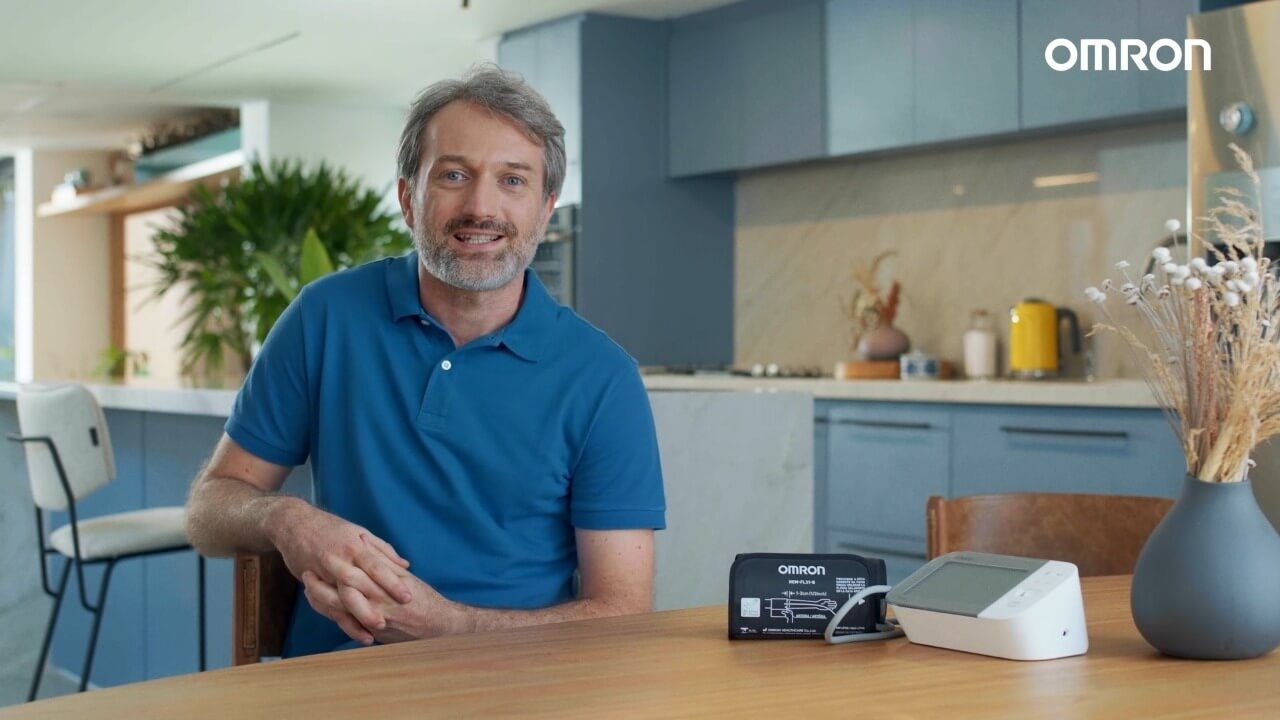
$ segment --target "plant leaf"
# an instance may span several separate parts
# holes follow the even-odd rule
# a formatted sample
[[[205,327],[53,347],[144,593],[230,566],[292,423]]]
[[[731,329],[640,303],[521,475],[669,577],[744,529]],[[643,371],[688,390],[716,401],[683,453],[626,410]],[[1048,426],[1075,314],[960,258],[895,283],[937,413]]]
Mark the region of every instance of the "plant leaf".
[[[307,231],[303,241],[300,262],[300,285],[304,286],[317,279],[333,272],[334,268],[329,255],[315,230],[312,228]]]
[[[259,266],[267,275],[279,293],[284,296],[287,300],[292,301],[297,294],[294,284],[288,277],[281,263],[274,257],[262,251],[256,251],[254,256]]]

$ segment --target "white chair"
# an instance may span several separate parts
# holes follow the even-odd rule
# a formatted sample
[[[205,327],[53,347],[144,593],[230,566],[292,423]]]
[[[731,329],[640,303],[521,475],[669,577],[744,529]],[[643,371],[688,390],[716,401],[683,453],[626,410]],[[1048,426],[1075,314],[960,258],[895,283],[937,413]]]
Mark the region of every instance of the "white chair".
[[[77,516],[76,502],[114,479],[116,472],[111,442],[103,412],[92,394],[79,384],[21,388],[16,401],[20,435],[9,435],[9,440],[24,443],[31,492],[35,506],[43,590],[55,600],[27,700],[36,697],[71,567],[75,566],[81,604],[94,618],[80,679],[79,691],[84,691],[88,684],[110,579],[117,561],[191,549],[186,533],[184,507],[157,507],[84,519]],[[198,602],[199,668],[205,670],[205,570],[203,557],[198,555]],[[83,570],[84,565],[105,563],[96,604],[89,604]],[[71,522],[44,536],[44,515],[48,511],[67,511]],[[47,556],[57,554],[66,557],[56,592],[50,587]]]

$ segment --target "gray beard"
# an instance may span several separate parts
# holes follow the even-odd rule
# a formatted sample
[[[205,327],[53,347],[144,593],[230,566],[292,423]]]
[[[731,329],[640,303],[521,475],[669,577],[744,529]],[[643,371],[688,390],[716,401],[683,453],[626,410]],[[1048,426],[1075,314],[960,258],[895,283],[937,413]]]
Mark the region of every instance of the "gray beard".
[[[447,237],[440,238],[424,228],[412,231],[420,261],[428,272],[440,281],[458,289],[475,292],[491,291],[505,286],[511,282],[529,266],[536,252],[537,242],[524,243],[513,238],[507,238],[509,245],[492,260],[465,260],[449,247]]]

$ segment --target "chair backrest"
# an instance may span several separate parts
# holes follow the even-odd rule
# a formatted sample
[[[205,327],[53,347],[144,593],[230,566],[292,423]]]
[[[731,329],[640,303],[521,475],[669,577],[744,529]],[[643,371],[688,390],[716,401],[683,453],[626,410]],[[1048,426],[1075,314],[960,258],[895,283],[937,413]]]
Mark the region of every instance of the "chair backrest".
[[[1047,493],[1010,493],[946,499],[936,496],[930,498],[927,507],[928,554],[930,558],[955,551],[966,550],[1067,561],[1076,564],[1082,576],[1132,574],[1139,553],[1151,533],[1173,504],[1170,499],[1133,496]]]
[[[24,386],[19,389],[17,400],[18,423],[21,434],[28,437],[48,437],[53,441],[64,468],[73,499],[78,500],[114,479],[116,472],[111,443],[104,415],[94,396],[83,385],[64,384],[49,386]],[[69,504],[49,447],[41,442],[24,442],[27,470],[33,499],[37,507],[50,511],[65,510]]]
[[[275,657],[281,655],[285,635],[294,607],[297,583],[285,564],[279,552],[263,553],[239,552],[235,555],[232,633],[233,633],[232,665],[255,664],[265,657]]]

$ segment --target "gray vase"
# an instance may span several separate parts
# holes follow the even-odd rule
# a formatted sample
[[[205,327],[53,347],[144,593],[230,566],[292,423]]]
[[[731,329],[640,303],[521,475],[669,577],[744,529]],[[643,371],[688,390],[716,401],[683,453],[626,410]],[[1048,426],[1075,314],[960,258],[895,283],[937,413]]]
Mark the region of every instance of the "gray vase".
[[[1153,532],[1139,556],[1133,578],[1131,596],[1132,617],[1144,639],[1163,654],[1196,659],[1242,659],[1265,655],[1280,644],[1280,537],[1258,507],[1250,482],[1226,483],[1203,482],[1188,475],[1177,502]]]

